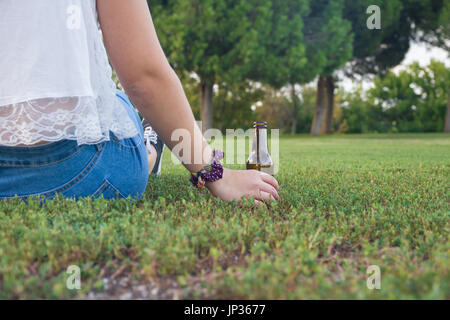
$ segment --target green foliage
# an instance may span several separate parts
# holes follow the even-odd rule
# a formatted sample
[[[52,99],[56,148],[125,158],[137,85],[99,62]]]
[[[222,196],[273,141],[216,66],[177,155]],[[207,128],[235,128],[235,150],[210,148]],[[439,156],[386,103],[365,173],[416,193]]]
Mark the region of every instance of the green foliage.
[[[402,71],[397,75],[390,73],[385,77],[376,79],[375,84],[375,88],[368,92],[369,98],[375,101],[380,100],[388,121],[396,122],[396,126],[400,132],[409,132],[413,131],[426,132],[439,132],[443,130],[446,108],[450,92],[448,90],[450,87],[450,68],[446,68],[444,64],[433,60],[428,67],[424,68],[415,63],[409,66],[407,70]]]
[[[171,63],[179,75],[189,81],[184,85],[196,115],[200,115],[200,97],[197,91],[199,82],[218,85],[213,102],[216,127],[246,127],[257,115],[250,108],[261,96],[260,90],[252,87],[249,79],[278,88],[289,85],[310,83],[319,75],[329,75],[350,61],[345,68],[347,75],[386,74],[388,70],[402,61],[409,48],[411,38],[444,47],[449,37],[448,19],[450,6],[443,0],[416,1],[384,0],[276,0],[226,1],[170,0],[150,1],[150,6],[160,39]],[[346,99],[353,101],[344,111],[349,132],[382,131],[436,131],[441,117],[441,101],[436,101],[437,105],[414,112],[406,112],[409,103],[414,101],[398,97],[405,105],[401,107],[400,102],[389,113],[379,106],[369,107],[346,94]],[[307,132],[309,111],[289,105],[293,97],[272,100],[276,110],[266,110],[261,114],[278,116],[276,122],[287,128],[292,119],[298,119],[296,132]],[[371,5],[378,5],[381,9],[382,28],[378,30],[369,30],[366,25],[367,18],[366,9]],[[189,76],[194,72],[199,77],[197,81]],[[212,107],[207,101],[204,107],[210,111]],[[399,88],[405,93],[413,89]],[[350,116],[352,110],[356,113]]]
[[[262,105],[258,106],[255,111],[256,115],[258,119],[263,119],[268,121],[268,127],[280,129],[280,133],[289,133],[289,128],[291,124],[293,111],[293,103],[284,95],[282,95],[280,91],[273,89],[269,87],[264,88],[265,93],[264,98],[262,100]]]
[[[345,0],[344,13],[344,18],[351,23],[354,36],[352,62],[346,71],[349,76],[356,74],[364,75],[368,73],[380,73],[391,67],[398,65],[403,60],[404,56],[409,48],[409,37],[398,36],[398,31],[405,29],[408,33],[410,28],[409,23],[401,23],[400,18],[402,10],[402,2],[399,0]],[[366,23],[368,16],[365,11],[371,5],[376,5],[380,7],[382,24],[380,29],[368,29]]]
[[[217,128],[222,130],[225,134],[225,129],[230,128],[240,128],[244,129],[251,128],[252,122],[258,120],[254,112],[251,107],[264,96],[264,91],[256,87],[252,83],[246,82],[237,82],[232,84],[224,83],[218,84],[218,91],[214,98],[215,112],[215,123],[218,124]]]
[[[155,23],[157,30],[162,30],[159,34],[160,40],[172,64],[176,70],[191,72],[195,72],[204,83],[215,83],[219,79],[227,82],[244,80],[248,72],[249,61],[258,47],[258,27],[264,25],[268,12],[269,1],[251,0],[204,0],[200,1],[194,0],[150,1],[150,7],[154,14]]]
[[[443,34],[442,38],[446,39],[450,39],[450,2],[446,1],[443,9],[440,14],[439,20],[439,29],[442,34]],[[438,45],[445,48],[447,48],[447,50],[449,50],[448,46],[449,45],[445,46],[445,40],[440,40],[439,38]]]
[[[258,119],[268,119],[270,127],[280,129],[282,133],[290,133],[293,114],[293,106],[292,97],[287,98],[287,94],[283,94],[284,92],[264,87],[265,94],[264,99],[261,100],[262,105],[256,108],[256,115]],[[312,120],[315,106],[317,90],[313,87],[304,86],[301,90],[301,99],[299,102],[299,111],[297,115],[297,124],[296,133],[308,133],[310,130],[310,125]]]
[[[177,73],[180,78],[184,91],[187,97],[190,104],[192,110],[196,119],[200,119],[200,104],[201,98],[199,88],[199,81],[198,77],[194,74],[186,72],[178,71]]]
[[[409,49],[410,41],[413,40],[427,43],[448,49],[448,43],[450,36],[448,19],[450,8],[447,1],[441,0],[375,0],[345,0],[344,16],[352,25],[352,31],[355,36],[354,41],[352,62],[346,71],[348,75],[358,74],[362,75],[371,74],[382,74],[391,68],[401,63]],[[382,26],[380,30],[369,30],[366,26],[367,16],[361,14],[370,5],[378,5],[381,10]]]
[[[383,132],[389,132],[392,128],[392,124],[385,119],[381,106],[375,106],[370,104],[364,97],[364,95],[361,89],[358,89],[351,93],[345,93],[342,91],[339,93],[337,98],[341,105],[342,117],[337,124],[339,128],[345,121],[345,133],[360,133]]]
[[[384,77],[375,78],[374,87],[365,94],[358,90],[348,94],[341,94],[340,99],[342,106],[343,118],[349,127],[348,132],[353,133],[378,132],[441,132],[443,129],[449,95],[450,81],[450,70],[443,63],[432,60],[428,67],[422,67],[417,63],[413,63],[404,70],[400,71],[397,75],[391,72],[387,73]]]
[[[324,62],[323,68],[319,73],[322,75],[332,75],[334,71],[344,65],[352,57],[353,40],[353,36],[350,22],[345,19],[343,15],[344,4],[343,0],[317,0],[311,2],[311,14],[305,19],[310,27],[307,28],[307,42],[312,45],[313,54],[321,56]],[[308,66],[311,67],[310,63]]]
[[[450,39],[450,31],[449,33],[450,20],[444,20],[449,17],[450,6],[447,0],[405,0],[403,2],[406,19],[403,21],[411,24],[411,37],[417,41],[421,41],[425,42],[448,49],[450,49],[448,42]]]
[[[259,58],[258,64],[266,59],[260,55],[261,43],[262,36],[271,25],[266,23],[270,20],[272,0],[249,0],[174,0],[150,2],[150,6],[154,13],[155,27],[162,30],[159,36],[170,62],[178,73],[194,73],[199,77],[199,81],[203,88],[201,101],[202,117],[205,127],[211,127],[214,116],[221,121],[220,126],[226,125],[234,121],[229,116],[221,119],[225,112],[224,106],[227,105],[227,114],[238,113],[246,116],[246,121],[241,121],[248,123],[252,113],[250,108],[253,102],[253,93],[240,97],[242,87],[248,87],[248,80],[255,72],[251,69],[255,66],[254,59]],[[219,110],[213,110],[214,102],[209,99],[214,84],[219,84],[226,96],[218,97],[220,103]],[[226,100],[228,93],[232,94],[235,98]]]
[[[161,178],[151,178],[145,198],[140,202],[95,200],[88,199],[77,201],[62,199],[47,201],[42,207],[36,199],[25,203],[19,200],[0,201],[0,298],[83,298],[91,290],[102,291],[102,277],[110,278],[119,270],[141,281],[173,279],[189,290],[181,291],[179,298],[337,299],[449,299],[449,184],[449,136],[444,134],[384,135],[340,136],[315,138],[303,137],[286,137],[281,139],[281,158],[279,175],[281,201],[266,207],[255,207],[251,202],[238,204],[222,202],[205,193],[200,193],[190,186],[184,169],[171,163],[166,152]],[[376,264],[380,266],[382,274],[382,290],[369,291],[366,286],[366,267]],[[81,267],[81,291],[66,290],[67,267],[74,264]]]
[[[284,0],[280,1],[266,1],[270,6],[267,11],[267,15],[258,31],[259,46],[253,53],[251,64],[251,75],[252,79],[266,83],[278,88],[291,83],[304,83],[312,80],[315,75],[311,76],[305,78],[305,71],[307,63],[306,52],[304,37],[304,17],[308,14],[309,10],[308,6],[309,0]]]
[[[301,95],[302,98],[300,111],[298,115],[297,122],[297,128],[296,133],[309,133],[316,103],[317,95],[317,91],[315,87],[303,87]]]

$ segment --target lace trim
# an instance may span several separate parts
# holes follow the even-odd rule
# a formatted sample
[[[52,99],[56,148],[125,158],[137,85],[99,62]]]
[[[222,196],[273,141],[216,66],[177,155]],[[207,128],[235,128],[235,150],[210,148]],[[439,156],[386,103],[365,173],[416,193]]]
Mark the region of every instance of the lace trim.
[[[80,144],[94,144],[105,141],[109,141],[110,137],[109,131],[113,132],[120,140],[137,134],[137,130],[129,118],[125,109],[119,105],[113,108],[104,108],[108,113],[113,109],[114,117],[104,115],[97,107],[97,100],[91,97],[69,97],[67,98],[47,98],[23,102],[7,106],[0,107],[0,144],[5,146],[26,145],[34,144],[40,141],[47,141],[52,142],[64,139],[75,140]],[[123,126],[120,121],[131,122]]]

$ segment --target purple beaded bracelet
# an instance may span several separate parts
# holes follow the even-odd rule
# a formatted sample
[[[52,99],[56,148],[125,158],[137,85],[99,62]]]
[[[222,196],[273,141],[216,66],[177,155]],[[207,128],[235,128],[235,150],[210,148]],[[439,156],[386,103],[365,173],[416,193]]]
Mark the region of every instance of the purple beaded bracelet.
[[[206,182],[213,182],[219,180],[223,177],[223,167],[220,162],[223,159],[224,155],[223,151],[217,150],[213,150],[213,156],[211,164],[207,166],[195,174],[191,174],[190,181],[194,186],[200,189],[204,187]]]

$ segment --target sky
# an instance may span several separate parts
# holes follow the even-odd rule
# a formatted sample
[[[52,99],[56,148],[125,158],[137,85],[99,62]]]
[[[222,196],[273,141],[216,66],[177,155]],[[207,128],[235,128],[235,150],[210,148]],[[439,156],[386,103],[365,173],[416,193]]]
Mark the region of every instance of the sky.
[[[448,66],[450,67],[450,62],[449,55],[444,49],[433,47],[430,51],[425,45],[421,43],[417,44],[418,43],[412,43],[410,49],[401,65],[394,68],[394,72],[400,70],[405,67],[404,66],[409,64],[415,61],[419,61],[420,65],[426,65],[433,59],[444,62]]]

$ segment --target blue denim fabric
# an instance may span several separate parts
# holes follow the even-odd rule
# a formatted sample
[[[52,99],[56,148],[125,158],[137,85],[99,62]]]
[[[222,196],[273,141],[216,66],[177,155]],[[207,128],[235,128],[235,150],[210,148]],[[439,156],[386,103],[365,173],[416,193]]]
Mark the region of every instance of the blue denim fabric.
[[[145,190],[148,180],[148,164],[144,138],[144,133],[140,118],[125,93],[117,90],[117,98],[126,109],[130,117],[134,121],[139,133],[135,137],[119,140],[114,134],[110,133],[111,140],[94,145],[84,145],[78,146],[76,141],[66,140],[41,145],[26,147],[12,147],[0,146],[0,198],[9,198],[17,196],[24,199],[33,195],[39,195],[51,200],[57,194],[61,194],[66,197],[76,198],[91,196],[96,198],[102,196],[106,199],[121,198],[141,198]]]

